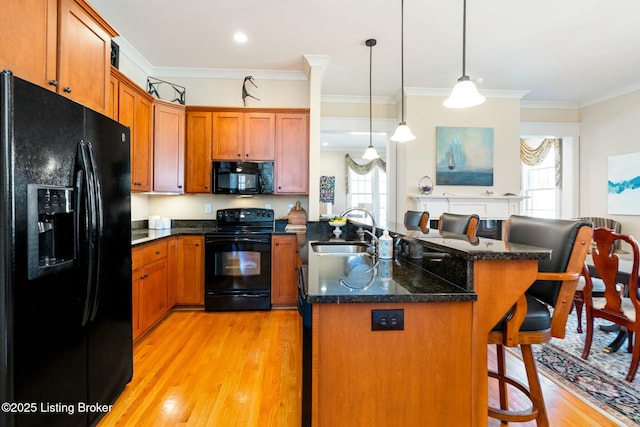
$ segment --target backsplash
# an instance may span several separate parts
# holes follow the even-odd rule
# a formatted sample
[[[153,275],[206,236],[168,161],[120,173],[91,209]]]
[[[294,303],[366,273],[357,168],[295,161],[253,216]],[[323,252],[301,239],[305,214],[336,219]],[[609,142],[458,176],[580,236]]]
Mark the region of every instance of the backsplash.
[[[274,210],[275,218],[279,218],[288,215],[290,209],[298,200],[308,213],[308,196],[304,195],[292,196],[283,196],[263,195],[251,197],[245,197],[225,195],[201,194],[175,195],[157,195],[132,193],[132,221],[147,220],[150,215],[157,215],[174,219],[197,220],[215,220],[216,211],[220,209],[244,207],[269,208]]]

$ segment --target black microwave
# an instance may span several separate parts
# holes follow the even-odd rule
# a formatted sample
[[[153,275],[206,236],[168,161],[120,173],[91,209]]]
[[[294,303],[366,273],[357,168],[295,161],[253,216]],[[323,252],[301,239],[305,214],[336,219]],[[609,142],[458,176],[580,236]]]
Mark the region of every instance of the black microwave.
[[[214,194],[273,194],[273,186],[274,166],[273,162],[224,162],[214,161],[212,164],[212,189]]]

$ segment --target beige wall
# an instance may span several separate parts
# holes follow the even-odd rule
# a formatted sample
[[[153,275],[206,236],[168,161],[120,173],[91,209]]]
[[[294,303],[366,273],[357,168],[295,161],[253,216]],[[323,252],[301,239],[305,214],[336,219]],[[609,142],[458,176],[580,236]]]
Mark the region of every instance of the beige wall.
[[[528,108],[522,108],[520,114],[520,118],[522,122],[559,122],[572,123],[579,122],[580,115],[578,108],[562,109],[554,108],[550,109]]]
[[[418,194],[417,185],[422,176],[429,175],[435,183],[436,155],[436,126],[463,127],[489,127],[494,129],[494,185],[490,187],[462,186],[435,186],[433,194],[451,193],[458,195],[479,195],[491,190],[497,196],[508,192],[518,194],[520,190],[519,143],[520,131],[520,108],[518,99],[488,99],[483,105],[463,110],[448,109],[442,106],[443,98],[430,96],[408,96],[406,100],[407,121],[416,136],[416,140],[398,145],[397,192],[397,205],[396,218],[401,218],[405,210],[417,208],[415,201],[409,199],[409,196]]]
[[[640,215],[608,215],[607,210],[607,160],[609,156],[640,152],[640,90],[632,93],[580,109],[580,117],[582,125],[580,151],[580,216],[600,216],[613,218],[622,223],[622,229],[624,233],[628,233],[640,238]]]

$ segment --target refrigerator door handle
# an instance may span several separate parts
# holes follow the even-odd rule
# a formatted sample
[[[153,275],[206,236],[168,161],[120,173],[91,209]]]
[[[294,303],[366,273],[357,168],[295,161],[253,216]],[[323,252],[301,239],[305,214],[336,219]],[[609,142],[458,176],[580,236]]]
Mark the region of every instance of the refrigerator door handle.
[[[95,256],[95,237],[96,221],[95,202],[94,198],[95,194],[94,184],[92,180],[92,174],[84,141],[78,142],[77,159],[79,170],[77,174],[78,189],[77,204],[78,212],[83,212],[85,215],[78,215],[78,235],[86,238],[87,244],[86,281],[85,285],[86,291],[84,297],[81,326],[85,326],[89,320],[91,308],[92,294],[95,290],[94,282]],[[84,202],[84,210],[82,205]]]
[[[95,320],[99,305],[100,287],[101,283],[100,279],[102,266],[101,264],[104,229],[104,209],[102,196],[102,192],[99,173],[95,159],[93,146],[89,141],[86,146],[91,167],[94,187],[94,213],[96,221],[96,226],[94,231],[95,243],[95,247],[93,287],[93,300],[91,306],[90,321]]]

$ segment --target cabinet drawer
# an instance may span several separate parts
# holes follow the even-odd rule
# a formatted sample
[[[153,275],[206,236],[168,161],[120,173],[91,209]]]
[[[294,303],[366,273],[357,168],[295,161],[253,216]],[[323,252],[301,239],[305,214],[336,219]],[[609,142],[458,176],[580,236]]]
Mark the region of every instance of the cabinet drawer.
[[[144,248],[140,246],[141,247],[136,247],[132,248],[132,270],[135,270],[141,267],[144,263]]]
[[[142,265],[150,263],[167,257],[168,249],[168,245],[166,240],[162,240],[162,241],[150,243],[137,247],[132,250],[132,266],[134,269]]]

